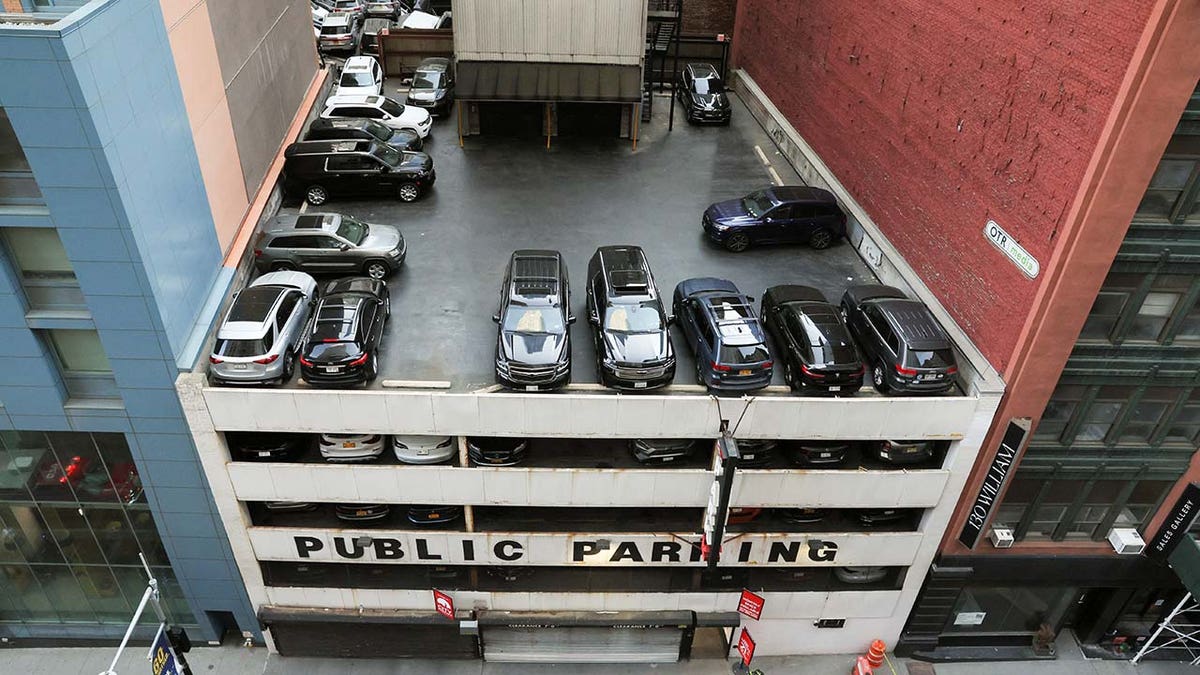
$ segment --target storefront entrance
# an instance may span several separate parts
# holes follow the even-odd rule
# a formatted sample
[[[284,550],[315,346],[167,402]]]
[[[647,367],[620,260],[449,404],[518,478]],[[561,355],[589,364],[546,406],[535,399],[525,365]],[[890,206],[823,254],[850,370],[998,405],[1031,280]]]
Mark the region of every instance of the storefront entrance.
[[[479,623],[484,661],[493,662],[530,663],[674,663],[689,651],[694,629],[694,616],[691,612],[607,613],[579,612],[560,612],[541,614],[498,612],[479,612]]]

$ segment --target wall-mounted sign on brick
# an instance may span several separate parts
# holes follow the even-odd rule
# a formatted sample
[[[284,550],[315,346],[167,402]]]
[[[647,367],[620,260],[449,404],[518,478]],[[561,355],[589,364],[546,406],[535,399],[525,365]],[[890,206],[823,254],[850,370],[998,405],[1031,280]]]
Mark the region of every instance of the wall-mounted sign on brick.
[[[1002,252],[1030,279],[1036,278],[1041,269],[1038,261],[994,221],[988,220],[983,230],[986,238]]]

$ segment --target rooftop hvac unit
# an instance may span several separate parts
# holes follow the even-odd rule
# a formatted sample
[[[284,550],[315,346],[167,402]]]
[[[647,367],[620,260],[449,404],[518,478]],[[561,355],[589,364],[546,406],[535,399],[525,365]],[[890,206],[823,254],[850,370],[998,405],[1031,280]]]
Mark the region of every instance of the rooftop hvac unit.
[[[1013,534],[1010,528],[1003,526],[993,526],[989,534],[989,539],[994,547],[999,548],[1009,548],[1013,546],[1014,540]]]
[[[1136,555],[1141,553],[1146,545],[1144,541],[1135,528],[1114,528],[1109,532],[1108,540],[1118,554],[1127,555]]]

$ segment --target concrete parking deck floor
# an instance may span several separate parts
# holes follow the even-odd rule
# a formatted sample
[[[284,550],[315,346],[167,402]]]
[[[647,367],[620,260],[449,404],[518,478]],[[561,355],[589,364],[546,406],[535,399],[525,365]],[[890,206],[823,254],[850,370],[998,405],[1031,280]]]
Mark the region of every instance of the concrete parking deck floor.
[[[492,385],[496,328],[490,317],[498,307],[500,283],[510,252],[519,248],[555,248],[565,255],[573,288],[572,308],[579,319],[572,329],[573,383],[596,383],[594,348],[583,308],[587,261],[598,245],[635,244],[644,247],[667,303],[676,283],[688,277],[713,276],[732,279],[742,291],[759,299],[766,286],[798,282],[820,288],[835,303],[846,285],[874,281],[867,267],[845,241],[824,252],[798,246],[763,248],[733,255],[706,242],[699,221],[708,204],[771,185],[771,167],[786,184],[800,184],[799,178],[775,152],[770,139],[741,103],[736,101],[733,122],[729,127],[692,127],[678,119],[673,131],[666,131],[670,98],[658,97],[652,123],[644,124],[636,153],[628,140],[600,138],[556,138],[548,151],[543,139],[468,137],[460,149],[454,117],[439,119],[425,148],[433,157],[439,180],[430,194],[411,205],[395,201],[332,201],[322,208],[400,227],[410,245],[405,267],[390,280],[394,310],[385,333],[380,379],[450,381],[456,391]],[[694,361],[677,333],[674,342],[679,359],[676,383],[695,383]],[[289,203],[283,212],[297,212],[300,203]]]

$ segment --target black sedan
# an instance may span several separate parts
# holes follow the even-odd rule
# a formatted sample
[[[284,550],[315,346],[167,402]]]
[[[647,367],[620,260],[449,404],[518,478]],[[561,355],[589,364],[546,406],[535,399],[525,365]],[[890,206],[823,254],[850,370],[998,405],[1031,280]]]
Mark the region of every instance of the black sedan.
[[[390,506],[386,504],[336,504],[334,508],[336,517],[340,520],[351,522],[375,521],[386,518],[390,513]]]
[[[528,440],[520,438],[490,437],[468,437],[467,441],[468,453],[469,458],[473,464],[483,466],[512,466],[518,464],[524,460],[528,451]]]
[[[742,252],[753,245],[772,244],[806,243],[817,250],[828,248],[846,233],[846,216],[839,207],[834,195],[826,190],[804,186],[778,186],[752,192],[744,197],[712,204],[703,214],[702,226],[709,239],[732,252]]]
[[[272,461],[286,459],[303,449],[304,445],[309,442],[309,438],[301,434],[253,432],[226,432],[226,439],[235,459],[244,459]]]
[[[819,290],[807,286],[782,285],[768,288],[763,296],[760,315],[775,342],[777,359],[783,362],[785,380],[792,389],[843,395],[855,394],[861,387],[865,369],[854,342],[837,308],[828,302]]]
[[[447,524],[460,519],[463,513],[462,507],[447,505],[415,505],[410,507],[407,513],[407,520],[412,524],[426,526]]]
[[[366,277],[351,277],[330,282],[325,288],[314,314],[309,333],[302,345],[300,359],[302,378],[310,384],[320,386],[344,386],[364,383],[373,380],[378,372],[378,350],[384,327],[390,311],[390,300],[387,286],[383,281]]]

